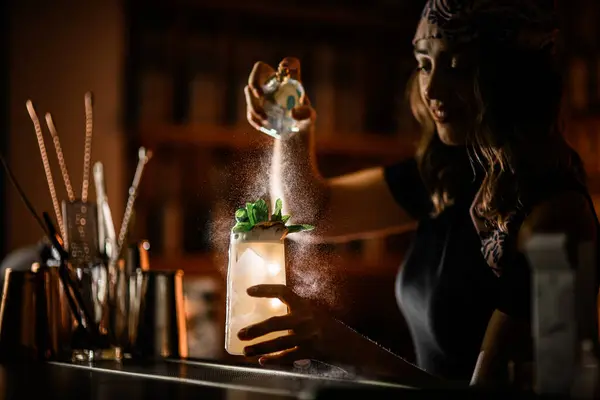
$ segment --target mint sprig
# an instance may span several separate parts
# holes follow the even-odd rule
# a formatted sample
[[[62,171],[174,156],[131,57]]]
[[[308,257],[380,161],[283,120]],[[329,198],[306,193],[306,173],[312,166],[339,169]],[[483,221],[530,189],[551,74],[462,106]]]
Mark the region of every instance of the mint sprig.
[[[253,203],[246,203],[246,207],[236,210],[235,215],[236,225],[232,228],[232,232],[237,233],[248,232],[252,230],[255,226],[269,223],[273,224],[280,223],[284,225],[288,222],[291,217],[290,215],[282,215],[282,200],[277,198],[274,209],[269,220],[269,212],[267,204],[262,198]],[[285,225],[289,233],[294,233],[313,230],[314,226],[306,224],[297,224],[295,225]]]

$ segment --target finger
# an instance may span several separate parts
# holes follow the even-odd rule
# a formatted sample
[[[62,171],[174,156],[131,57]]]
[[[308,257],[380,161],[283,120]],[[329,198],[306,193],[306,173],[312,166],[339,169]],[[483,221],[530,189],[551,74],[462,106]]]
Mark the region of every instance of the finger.
[[[269,78],[275,74],[275,70],[270,66],[263,62],[258,62],[254,64],[248,80],[248,85],[256,98],[262,96],[262,86],[266,83]]]
[[[295,347],[295,348],[287,350],[274,354],[262,356],[258,359],[260,366],[290,365],[293,365],[295,361],[311,358],[308,351],[301,347]]]
[[[303,300],[293,292],[290,288],[285,285],[263,284],[261,285],[256,285],[248,288],[247,291],[248,295],[252,297],[269,298],[279,298],[283,302],[289,306],[293,308],[299,307],[303,305]]]
[[[258,343],[244,348],[244,355],[250,357],[261,355],[266,355],[291,349],[301,345],[307,342],[307,339],[297,335],[292,334],[290,335],[282,336],[274,339]]]
[[[303,96],[301,100],[301,104],[305,106],[311,106],[311,102],[306,91],[305,91]]]
[[[250,125],[254,127],[256,129],[260,130],[262,126],[264,126],[268,125],[267,121],[252,112],[252,111],[248,110],[247,113],[247,119]]]
[[[257,124],[260,125],[264,125],[265,123],[265,117],[264,119],[262,115],[260,115],[250,108],[248,108],[247,113],[247,117],[248,119],[253,121]]]
[[[269,126],[268,125],[266,114],[260,105],[257,105],[258,101],[254,97],[250,91],[249,87],[247,85],[244,89],[247,105],[247,119],[250,125],[255,129],[259,130],[263,127]]]
[[[313,330],[309,328],[304,328],[309,320],[309,316],[301,314],[290,314],[271,317],[261,322],[245,327],[238,332],[238,338],[241,340],[251,340],[265,335],[272,332],[283,331],[299,331],[296,333],[312,334]]]
[[[247,114],[247,119],[249,123],[253,128],[257,130],[261,130],[262,127],[266,127],[268,124],[267,122],[249,112]]]
[[[308,105],[301,105],[303,106],[298,106],[294,108],[293,108],[291,113],[293,118],[298,121],[305,121],[314,120],[316,117],[316,113],[314,109]]]
[[[280,63],[278,67],[283,68],[288,70],[291,78],[296,80],[301,81],[301,70],[300,59],[293,57],[285,57]]]
[[[255,116],[260,119],[267,119],[267,116],[263,108],[260,104],[260,100],[253,95],[249,86],[244,87],[244,93],[247,105],[248,111]]]
[[[271,317],[261,322],[242,328],[238,333],[238,338],[241,340],[251,340],[262,336],[268,333],[272,332],[290,330],[297,325],[294,316],[287,314],[287,315]]]

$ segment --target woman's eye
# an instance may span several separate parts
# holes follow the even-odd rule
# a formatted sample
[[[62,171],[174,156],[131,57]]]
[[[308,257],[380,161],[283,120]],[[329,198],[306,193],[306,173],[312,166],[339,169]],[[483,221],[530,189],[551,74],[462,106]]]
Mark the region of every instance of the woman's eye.
[[[417,66],[417,70],[420,72],[424,72],[429,73],[431,70],[431,65],[429,64],[420,64]]]

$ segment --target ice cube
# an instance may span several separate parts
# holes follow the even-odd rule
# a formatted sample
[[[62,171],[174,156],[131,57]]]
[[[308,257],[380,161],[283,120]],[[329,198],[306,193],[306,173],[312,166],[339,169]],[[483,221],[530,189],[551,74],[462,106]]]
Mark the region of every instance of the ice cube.
[[[281,266],[277,263],[269,263],[267,266],[268,271],[271,276],[275,276],[278,275],[281,270]]]
[[[270,300],[270,305],[273,310],[278,310],[283,308],[284,307],[284,303],[279,299],[278,298],[274,298]]]
[[[238,287],[238,283],[246,285],[246,288],[258,284],[263,283],[266,277],[266,273],[267,273],[264,259],[257,254],[252,248],[247,248],[239,258],[234,269],[235,271],[233,277],[234,283],[234,287]]]
[[[245,294],[236,293],[236,296],[231,297],[231,315],[236,317],[240,317],[249,315],[255,312],[256,306],[256,300]]]
[[[248,296],[246,290],[250,287],[264,282],[266,277],[266,268],[264,259],[259,256],[252,248],[247,248],[239,258],[233,270],[231,287],[232,291],[230,295],[231,307],[231,314],[237,317],[250,314],[255,311],[257,299]]]

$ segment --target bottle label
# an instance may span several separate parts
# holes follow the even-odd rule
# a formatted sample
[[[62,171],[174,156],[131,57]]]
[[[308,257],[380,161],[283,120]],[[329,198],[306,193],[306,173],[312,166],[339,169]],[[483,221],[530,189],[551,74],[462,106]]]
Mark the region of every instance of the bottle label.
[[[304,90],[300,82],[289,78],[285,78],[280,82],[277,77],[273,77],[262,87],[265,94],[265,101],[264,108],[267,115],[268,127],[261,129],[265,133],[276,138],[285,138],[289,137],[298,131],[297,121],[292,116],[292,109],[302,104],[304,94]]]

